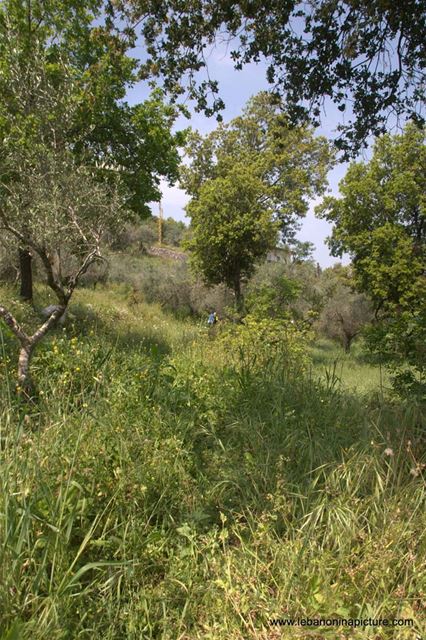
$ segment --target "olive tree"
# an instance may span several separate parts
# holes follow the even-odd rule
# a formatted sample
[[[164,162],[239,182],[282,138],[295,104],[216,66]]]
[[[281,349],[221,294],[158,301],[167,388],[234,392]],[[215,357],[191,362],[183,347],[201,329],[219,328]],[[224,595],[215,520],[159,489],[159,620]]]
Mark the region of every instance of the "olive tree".
[[[361,331],[373,318],[373,310],[372,303],[365,294],[357,292],[340,282],[335,289],[332,294],[325,303],[319,318],[317,325],[320,331],[328,337],[339,342],[346,352],[349,353],[353,340],[359,335]]]
[[[31,357],[37,344],[57,322],[64,313],[79,281],[93,263],[101,259],[101,240],[105,231],[118,226],[125,213],[125,202],[118,176],[115,184],[104,185],[97,182],[90,166],[76,165],[72,155],[66,151],[41,148],[29,155],[18,150],[10,156],[9,160],[19,167],[19,179],[7,184],[1,183],[3,194],[0,204],[0,230],[12,245],[29,247],[39,258],[43,266],[47,283],[54,293],[58,303],[46,321],[31,334],[20,325],[9,310],[0,304],[0,316],[10,328],[20,343],[18,370],[18,384],[28,396],[33,391],[29,371]],[[72,255],[74,265],[64,272],[62,256],[66,253]]]

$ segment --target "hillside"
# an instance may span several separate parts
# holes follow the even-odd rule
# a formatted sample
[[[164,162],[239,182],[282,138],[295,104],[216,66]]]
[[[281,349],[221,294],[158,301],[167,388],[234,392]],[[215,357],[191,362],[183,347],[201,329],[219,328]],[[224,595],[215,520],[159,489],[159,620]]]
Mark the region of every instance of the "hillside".
[[[304,628],[271,627],[271,618],[412,618],[418,635],[425,631],[425,487],[422,477],[421,438],[425,425],[417,405],[396,403],[380,387],[378,371],[347,355],[344,384],[339,384],[339,365],[333,369],[334,353],[318,347],[311,360],[297,331],[278,335],[272,322],[208,331],[203,322],[171,319],[157,306],[132,300],[122,287],[77,292],[65,329],[58,329],[38,348],[32,368],[38,384],[39,402],[31,407],[21,403],[14,392],[15,343],[1,325],[0,396],[1,443],[0,594],[1,637],[32,638],[230,640],[284,638],[413,638],[413,629],[357,629],[313,635]],[[367,390],[356,383],[364,373],[370,381]],[[14,625],[15,635],[3,635]]]

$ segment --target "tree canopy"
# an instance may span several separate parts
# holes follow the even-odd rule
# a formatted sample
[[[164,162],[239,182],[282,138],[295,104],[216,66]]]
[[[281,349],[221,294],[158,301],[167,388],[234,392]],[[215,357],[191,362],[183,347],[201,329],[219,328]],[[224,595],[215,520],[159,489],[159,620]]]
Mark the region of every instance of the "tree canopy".
[[[224,106],[217,80],[208,75],[208,47],[219,41],[228,43],[229,54],[238,70],[246,64],[264,59],[267,63],[267,78],[273,90],[284,98],[287,110],[293,122],[304,120],[309,116],[318,124],[325,99],[330,98],[341,112],[352,111],[340,124],[336,145],[348,155],[355,155],[371,133],[375,135],[385,132],[389,116],[406,117],[422,121],[426,35],[425,4],[420,0],[395,0],[389,3],[378,0],[345,1],[322,0],[306,3],[293,0],[253,0],[241,2],[195,0],[185,4],[178,0],[166,0],[160,3],[149,0],[111,0],[108,4],[111,15],[119,15],[126,24],[125,34],[133,43],[140,34],[145,41],[147,54],[140,74],[163,76],[167,90],[176,96],[187,90],[200,109],[210,115],[220,111]],[[199,72],[207,67],[207,73],[203,81]]]
[[[394,136],[386,134],[376,141],[372,158],[369,162],[352,164],[340,185],[341,198],[327,197],[318,209],[318,213],[334,224],[330,245],[335,256],[345,251],[351,254],[357,286],[371,297],[375,305],[378,322],[371,334],[376,349],[399,363],[406,358],[420,373],[426,366],[425,340],[426,336],[426,279],[425,275],[426,253],[426,161],[425,130],[412,124],[407,126],[403,134]]]
[[[252,98],[241,116],[226,124],[222,124],[205,138],[196,133],[190,138],[187,150],[189,161],[181,170],[181,183],[192,198],[186,210],[191,218],[193,261],[209,284],[223,282],[235,291],[237,306],[241,307],[241,283],[252,275],[256,261],[264,257],[268,249],[277,244],[279,234],[283,242],[291,243],[299,226],[299,220],[308,210],[308,198],[323,192],[326,182],[326,173],[332,158],[327,142],[324,138],[314,137],[311,130],[305,127],[291,127],[276,100],[267,93],[263,92]]]
[[[248,175],[257,176],[262,185],[261,201],[270,211],[273,218],[278,221],[282,242],[292,242],[299,227],[301,218],[307,213],[310,199],[322,193],[325,189],[327,172],[332,163],[332,155],[325,137],[314,137],[312,130],[306,127],[292,127],[281,109],[282,105],[267,93],[262,92],[250,100],[241,115],[227,124],[221,124],[211,133],[204,137],[197,133],[193,134],[186,149],[189,163],[181,168],[181,184],[191,197],[196,198],[201,188],[207,181],[227,177],[236,165],[247,168]]]
[[[352,164],[339,186],[342,198],[326,197],[317,212],[334,224],[330,244],[333,254],[337,256],[346,251],[352,256],[358,286],[370,294],[378,306],[393,304],[417,304],[416,299],[424,280],[424,272],[426,244],[425,200],[426,186],[426,162],[425,131],[412,125],[406,127],[404,134],[395,136],[384,135],[375,142],[373,157],[369,162]]]
[[[76,2],[29,0],[25,3],[6,0],[0,8],[0,90],[3,98],[0,105],[0,136],[3,145],[10,139],[14,143],[18,131],[22,142],[32,146],[32,135],[37,137],[44,125],[43,121],[51,117],[46,109],[46,100],[41,111],[38,103],[44,83],[58,86],[66,77],[69,96],[60,137],[57,141],[72,150],[76,158],[85,163],[90,162],[96,167],[99,180],[108,180],[114,171],[119,171],[128,189],[128,207],[136,213],[145,217],[150,214],[147,203],[160,198],[159,183],[161,176],[172,182],[176,179],[179,160],[178,148],[183,142],[183,133],[172,133],[171,128],[177,116],[177,110],[164,102],[162,92],[158,89],[143,103],[131,106],[125,100],[126,90],[136,82],[136,60],[127,54],[127,46],[122,39],[100,24],[103,3],[95,0]]]
[[[223,176],[219,176],[202,184],[197,195],[187,206],[187,212],[191,219],[192,238],[187,245],[192,253],[192,261],[196,269],[208,284],[224,283],[234,291],[237,311],[242,311],[243,301],[241,283],[252,275],[256,261],[265,256],[268,249],[276,243],[277,228],[272,221],[272,212],[268,205],[261,202],[265,187],[257,175],[247,167],[238,163]]]

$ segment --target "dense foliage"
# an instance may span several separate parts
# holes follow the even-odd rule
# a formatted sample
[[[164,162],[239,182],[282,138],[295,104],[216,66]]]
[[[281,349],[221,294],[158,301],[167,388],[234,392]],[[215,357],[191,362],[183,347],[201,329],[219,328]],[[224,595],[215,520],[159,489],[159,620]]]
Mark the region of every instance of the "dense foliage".
[[[207,283],[212,284],[224,283],[234,291],[237,311],[242,311],[242,282],[252,275],[257,261],[265,257],[269,247],[274,246],[277,235],[277,228],[272,221],[272,211],[268,206],[262,205],[263,185],[256,175],[250,174],[248,168],[236,165],[227,175],[207,182],[201,186],[198,196],[191,201],[187,207],[187,212],[191,219],[192,239],[187,245],[191,252],[191,260],[196,269],[200,272]]]
[[[368,327],[373,320],[373,305],[371,299],[364,293],[357,291],[351,270],[338,265],[337,267],[325,270],[322,275],[322,281],[324,289],[322,309],[316,326],[320,332],[328,337],[339,341],[346,351],[349,352],[353,341],[358,336]]]
[[[407,361],[418,375],[417,381],[423,380],[426,364],[425,338],[426,334],[426,283],[425,274],[426,252],[425,196],[426,190],[426,148],[424,142],[425,131],[409,124],[403,134],[394,136],[386,135],[376,140],[373,156],[369,162],[353,164],[340,184],[341,198],[326,197],[318,211],[335,225],[330,243],[335,255],[346,251],[352,256],[355,278],[360,290],[369,294],[375,304],[377,323],[370,335],[374,349],[404,369],[400,373],[407,382],[415,383],[411,373],[403,367]]]
[[[26,3],[8,0],[0,6],[0,89],[2,96],[0,107],[0,140],[13,146],[17,143],[31,147],[39,141],[51,119],[60,117],[62,126],[60,136],[58,132],[56,143],[70,148],[77,160],[90,161],[97,169],[97,179],[107,181],[118,171],[128,190],[127,207],[140,214],[149,215],[148,202],[159,199],[158,181],[161,175],[172,182],[176,177],[179,158],[176,147],[183,143],[182,134],[170,132],[177,114],[175,109],[163,103],[161,91],[157,90],[143,103],[130,106],[125,99],[126,90],[136,82],[136,60],[127,54],[125,44],[100,24],[94,26],[94,20],[100,21],[100,3],[93,0],[69,3],[56,0],[47,4],[38,0],[30,0]],[[53,86],[55,96],[62,92],[68,94],[68,100],[60,102],[61,114],[49,96]]]
[[[258,198],[260,203],[269,209],[274,219],[278,221],[282,240],[287,243],[294,241],[296,232],[300,225],[300,219],[307,213],[310,199],[323,193],[327,184],[326,177],[332,162],[332,155],[326,139],[321,136],[314,136],[312,129],[304,127],[292,127],[287,117],[281,110],[281,103],[266,93],[262,92],[249,100],[241,115],[228,123],[219,125],[214,131],[204,137],[194,132],[190,138],[186,151],[190,163],[181,167],[180,178],[181,185],[192,198],[196,199],[203,185],[218,178],[229,178],[231,171],[247,172],[248,180],[255,177],[262,185]]]
[[[205,137],[193,134],[188,149],[190,164],[181,168],[181,183],[192,198],[186,209],[191,221],[192,238],[188,246],[191,250],[193,263],[202,274],[207,283],[216,284],[222,282],[235,291],[237,308],[241,307],[241,286],[253,273],[256,262],[265,258],[268,249],[278,243],[277,231],[282,241],[293,242],[300,219],[307,211],[309,198],[323,191],[326,183],[326,173],[331,163],[331,156],[326,140],[320,137],[316,138],[308,128],[290,128],[287,118],[280,112],[278,103],[266,93],[261,93],[250,100],[242,115],[226,125],[222,125]]]

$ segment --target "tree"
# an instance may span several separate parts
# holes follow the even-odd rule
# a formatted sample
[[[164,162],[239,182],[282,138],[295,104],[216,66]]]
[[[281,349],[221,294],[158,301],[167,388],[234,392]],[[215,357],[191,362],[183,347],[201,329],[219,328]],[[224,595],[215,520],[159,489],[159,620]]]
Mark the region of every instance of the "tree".
[[[264,194],[264,185],[257,175],[248,167],[238,164],[228,171],[226,175],[207,180],[200,187],[197,197],[192,199],[186,209],[191,219],[192,238],[187,245],[192,252],[191,259],[197,271],[201,273],[205,282],[211,285],[224,283],[233,290],[235,297],[235,305],[238,313],[243,312],[243,303],[242,282],[252,275],[256,262],[265,256],[267,251],[276,241],[277,229],[272,220],[272,210],[262,202]]]
[[[193,198],[186,209],[192,221],[193,238],[190,244],[194,253],[193,262],[202,272],[206,281],[212,284],[224,282],[234,290],[237,308],[241,311],[243,304],[241,284],[253,274],[255,262],[264,257],[268,249],[276,244],[278,230],[283,243],[293,243],[299,224],[299,220],[308,210],[308,198],[323,192],[326,182],[326,174],[331,162],[331,154],[325,138],[313,136],[311,131],[303,127],[290,127],[277,102],[268,93],[261,93],[250,100],[243,114],[205,137],[193,133],[187,152],[191,163],[181,168],[181,184]]]
[[[309,260],[313,260],[313,253],[315,249],[315,245],[309,241],[300,241],[296,239],[292,242],[292,248],[291,253],[293,262],[302,263]]]
[[[342,286],[335,293],[332,298],[328,300],[320,316],[318,325],[321,331],[328,337],[340,342],[346,353],[349,353],[353,340],[359,335],[361,331],[372,319],[371,307],[371,303],[365,295],[354,292],[347,288]]]
[[[164,244],[177,247],[181,246],[183,239],[184,239],[187,228],[184,222],[180,221],[177,221],[170,217],[169,217],[163,221],[163,238]]]
[[[231,58],[236,69],[263,58],[268,62],[267,77],[275,92],[284,97],[287,111],[293,122],[300,122],[310,115],[314,123],[318,123],[325,98],[330,98],[343,113],[351,102],[353,119],[340,124],[337,145],[348,155],[355,155],[371,133],[375,135],[385,132],[390,115],[422,121],[421,109],[424,102],[424,44],[426,37],[425,4],[420,0],[394,0],[390,3],[379,0],[342,1],[322,0],[306,3],[289,0],[255,0],[241,2],[195,0],[190,3],[168,0],[159,3],[152,0],[115,0],[109,3],[110,13],[125,19],[126,35],[134,41],[139,34],[144,38],[148,55],[142,66],[141,75],[156,74],[165,78],[165,86],[174,96],[188,90],[189,94],[208,115],[219,111],[224,107],[217,81],[208,74],[205,80],[200,80],[200,70],[207,67],[206,49],[219,39],[228,41]]]
[[[359,290],[367,293],[371,298],[375,307],[377,323],[374,335],[376,349],[391,355],[395,362],[401,363],[407,360],[421,376],[426,366],[426,354],[424,348],[426,333],[426,284],[425,279],[426,237],[426,208],[425,204],[426,182],[426,165],[425,130],[409,124],[403,134],[395,136],[385,135],[376,141],[373,156],[369,162],[352,164],[340,185],[341,198],[326,197],[317,212],[335,225],[330,241],[334,255],[341,255],[345,250],[352,256],[355,280]]]
[[[322,308],[324,295],[322,280],[314,263],[309,260],[303,261],[297,260],[287,263],[272,263],[266,262],[259,266],[248,286],[247,305],[250,314],[257,315],[263,318],[279,318],[290,319],[302,327],[311,326]]]
[[[176,108],[164,104],[161,91],[157,90],[143,103],[130,107],[124,99],[127,88],[136,83],[135,60],[126,54],[127,44],[119,36],[111,34],[104,26],[92,24],[96,18],[100,22],[103,1],[93,0],[63,2],[58,0],[47,3],[40,0],[5,0],[0,7],[0,92],[2,96],[0,107],[0,138],[3,148],[9,143],[16,143],[16,131],[20,132],[19,143],[32,147],[46,122],[49,112],[40,108],[40,84],[50,83],[53,87],[61,83],[64,74],[68,76],[69,103],[70,107],[61,129],[57,129],[57,144],[61,144],[73,153],[77,162],[90,163],[95,168],[97,181],[114,183],[116,171],[120,172],[121,178],[127,187],[127,207],[141,217],[148,217],[150,213],[147,203],[160,198],[159,186],[160,176],[172,182],[176,178],[179,161],[178,147],[183,141],[182,133],[172,134],[171,128],[177,114]],[[21,292],[25,298],[32,299],[31,255],[27,248],[21,246]]]
[[[33,390],[29,369],[32,355],[36,346],[66,311],[67,306],[80,279],[95,261],[101,259],[101,240],[105,230],[116,228],[125,212],[125,201],[119,180],[115,186],[100,184],[95,178],[90,166],[76,165],[73,155],[69,152],[40,145],[31,153],[18,149],[7,158],[19,173],[19,180],[1,184],[5,191],[0,204],[0,226],[3,234],[18,245],[27,247],[40,257],[47,279],[47,283],[56,295],[59,304],[53,307],[49,318],[31,334],[22,327],[5,307],[0,304],[0,315],[12,331],[20,343],[18,367],[18,383],[26,397],[31,397]],[[74,265],[64,274],[63,257],[66,252],[74,257]],[[27,205],[22,208],[22,201],[27,201]]]
[[[248,175],[257,176],[263,186],[262,200],[279,224],[282,243],[293,243],[299,226],[299,221],[307,212],[310,198],[323,193],[326,185],[326,176],[333,159],[326,138],[314,137],[310,128],[290,126],[287,117],[282,112],[282,105],[267,93],[262,92],[249,101],[241,116],[234,119],[228,124],[221,124],[216,130],[204,137],[195,132],[189,140],[187,151],[190,164],[181,168],[181,184],[190,196],[196,198],[203,184],[208,181],[227,176],[237,164],[248,168]]]
[[[293,320],[296,314],[294,312],[294,304],[300,296],[301,292],[301,288],[300,283],[283,275],[271,274],[274,275],[269,282],[260,282],[252,283],[247,299],[247,306],[250,314],[262,319],[267,318],[280,318]]]
[[[324,291],[324,299],[321,312],[317,324],[318,329],[328,337],[339,342],[347,353],[349,353],[353,340],[360,334],[362,330],[373,318],[373,307],[371,301],[364,293],[357,292],[354,288],[354,283],[349,269],[338,265],[338,268],[331,268],[323,271],[322,276]]]

